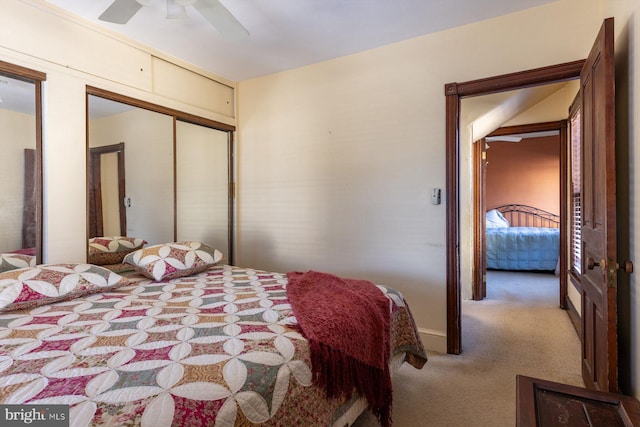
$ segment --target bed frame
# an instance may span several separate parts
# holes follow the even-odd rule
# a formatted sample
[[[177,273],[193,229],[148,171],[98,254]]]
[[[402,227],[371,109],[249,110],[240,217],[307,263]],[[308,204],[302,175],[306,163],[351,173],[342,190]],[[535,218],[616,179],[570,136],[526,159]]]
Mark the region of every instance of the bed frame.
[[[560,222],[560,216],[547,211],[526,205],[516,204],[508,204],[494,208],[502,213],[504,217],[508,220],[511,226],[518,227],[530,227],[553,228],[559,228]]]

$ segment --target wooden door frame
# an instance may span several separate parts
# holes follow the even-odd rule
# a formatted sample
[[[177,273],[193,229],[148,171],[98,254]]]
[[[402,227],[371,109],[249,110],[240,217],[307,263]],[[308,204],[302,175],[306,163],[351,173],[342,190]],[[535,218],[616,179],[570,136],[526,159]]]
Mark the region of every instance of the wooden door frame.
[[[569,197],[567,186],[569,177],[568,162],[568,120],[537,123],[522,125],[500,127],[486,136],[503,136],[515,134],[524,134],[537,132],[558,131],[559,145],[559,155],[560,171],[559,175],[560,225],[559,305],[562,310],[567,308],[567,292],[568,281],[567,274],[562,274],[568,270],[568,210],[567,201]],[[473,258],[474,271],[472,281],[472,298],[477,301],[486,297],[486,264],[485,260],[486,248],[486,243],[484,239],[485,225],[485,219],[484,215],[485,207],[484,201],[485,191],[482,173],[483,160],[481,153],[485,151],[483,145],[474,149],[474,208],[478,211],[474,211]],[[484,144],[484,139],[475,144]]]
[[[483,300],[486,296],[486,225],[485,216],[486,208],[485,204],[486,174],[486,148],[485,150],[486,138],[474,142],[473,157],[473,193],[474,201],[473,205],[474,209],[473,216],[474,231],[473,236],[473,261],[472,284],[472,300]]]
[[[585,59],[572,62],[460,83],[449,83],[445,85],[446,113],[446,132],[445,136],[446,150],[446,172],[447,210],[446,243],[447,259],[446,264],[447,296],[447,352],[451,354],[459,354],[462,350],[461,327],[460,248],[460,103],[462,98],[490,94],[540,85],[571,80],[579,78]]]
[[[36,202],[35,211],[36,224],[35,231],[35,241],[36,263],[41,265],[44,261],[43,250],[43,177],[42,169],[43,159],[43,115],[42,86],[46,79],[46,73],[10,63],[0,60],[0,75],[34,84],[35,120],[35,151],[36,151],[34,167],[35,195]]]

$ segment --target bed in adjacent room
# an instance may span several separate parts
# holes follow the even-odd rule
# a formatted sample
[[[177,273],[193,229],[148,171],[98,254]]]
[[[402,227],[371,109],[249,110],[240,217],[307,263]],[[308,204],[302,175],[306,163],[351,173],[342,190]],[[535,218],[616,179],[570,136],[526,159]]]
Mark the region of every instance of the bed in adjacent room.
[[[525,205],[510,204],[498,207],[487,212],[486,217],[486,261],[487,269],[508,270],[544,271],[556,271],[558,265],[560,244],[559,217],[549,212]]]
[[[296,276],[218,264],[221,255],[191,241],[139,249],[128,254],[124,260],[135,266],[136,271],[120,274],[92,264],[39,265],[0,274],[0,402],[4,404],[68,404],[72,426],[185,426],[308,425],[349,426],[369,404],[357,387],[346,394],[330,393],[316,381],[317,369],[312,369],[313,350],[301,317],[294,315],[290,293]],[[388,286],[374,285],[370,293],[388,317],[388,334],[383,334],[382,344],[365,350],[372,354],[386,354],[388,364],[398,366],[405,361],[420,369],[427,359],[409,309],[400,292]],[[299,293],[307,286],[296,286],[299,296],[314,299]],[[356,331],[361,318],[350,321]],[[329,379],[335,388],[343,380]],[[364,299],[357,306],[368,306]],[[204,270],[199,263],[206,258]]]

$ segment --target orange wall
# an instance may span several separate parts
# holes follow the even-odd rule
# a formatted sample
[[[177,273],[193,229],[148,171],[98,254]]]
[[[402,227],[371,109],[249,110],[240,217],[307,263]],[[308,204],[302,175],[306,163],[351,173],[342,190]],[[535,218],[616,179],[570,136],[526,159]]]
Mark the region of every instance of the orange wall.
[[[548,211],[555,214],[559,214],[559,197],[560,163],[559,136],[523,139],[520,143],[502,142],[490,142],[487,152],[486,188],[485,201],[487,210],[501,205],[514,203],[527,205]]]

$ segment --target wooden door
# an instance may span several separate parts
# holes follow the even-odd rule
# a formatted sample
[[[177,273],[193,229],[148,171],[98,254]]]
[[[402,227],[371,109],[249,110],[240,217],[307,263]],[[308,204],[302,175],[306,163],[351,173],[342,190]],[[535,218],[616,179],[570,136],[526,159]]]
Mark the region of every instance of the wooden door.
[[[37,217],[38,196],[36,168],[37,162],[37,154],[35,149],[24,148],[24,168],[23,211],[22,248],[24,249],[36,247],[38,222]]]
[[[582,326],[583,330],[582,353],[582,374],[586,387],[599,390],[617,392],[618,386],[617,319],[617,295],[616,210],[614,76],[613,17],[603,23],[593,47],[581,71],[582,119],[582,190],[583,200],[582,223],[582,270],[581,274],[582,294]]]

